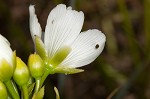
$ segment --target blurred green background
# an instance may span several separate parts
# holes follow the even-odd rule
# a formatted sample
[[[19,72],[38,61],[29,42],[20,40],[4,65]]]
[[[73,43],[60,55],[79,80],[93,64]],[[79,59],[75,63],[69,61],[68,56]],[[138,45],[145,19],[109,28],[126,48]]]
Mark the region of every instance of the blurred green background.
[[[150,99],[150,53],[149,55],[150,47],[150,0],[0,0],[0,33],[4,36],[10,41],[12,49],[17,51],[17,56],[21,57],[23,61],[27,63],[28,57],[31,53],[34,53],[34,47],[32,39],[30,35],[29,26],[29,13],[28,8],[30,4],[34,4],[36,9],[36,13],[43,30],[44,31],[48,14],[57,4],[62,3],[73,7],[73,9],[84,12],[85,18],[84,25],[82,31],[95,28],[101,30],[106,35],[107,39],[105,48],[101,55],[92,63],[88,66],[82,67],[86,72],[72,75],[62,75],[60,74],[50,75],[47,79],[45,83],[45,95],[44,99],[55,99],[55,94],[53,88],[55,86],[57,87],[60,93],[62,99]]]

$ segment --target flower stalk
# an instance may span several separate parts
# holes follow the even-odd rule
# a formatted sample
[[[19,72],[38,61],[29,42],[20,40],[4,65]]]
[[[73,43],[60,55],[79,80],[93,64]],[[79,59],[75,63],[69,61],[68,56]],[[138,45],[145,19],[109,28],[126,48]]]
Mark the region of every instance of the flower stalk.
[[[28,89],[26,84],[22,86],[23,99],[29,99]]]
[[[41,87],[40,86],[41,78],[36,78],[35,81],[36,85],[35,83],[35,88],[34,92],[37,93]]]
[[[41,76],[40,84],[40,88],[41,88],[44,82],[48,76],[49,74],[49,70],[46,69],[42,77]]]
[[[19,94],[16,87],[14,85],[12,81],[13,80],[9,80],[3,83],[6,85],[6,86],[9,92],[13,98],[14,99],[20,99]]]
[[[7,99],[8,97],[7,89],[6,88],[4,84],[2,84],[4,83],[0,81],[0,97],[3,97],[3,99]]]

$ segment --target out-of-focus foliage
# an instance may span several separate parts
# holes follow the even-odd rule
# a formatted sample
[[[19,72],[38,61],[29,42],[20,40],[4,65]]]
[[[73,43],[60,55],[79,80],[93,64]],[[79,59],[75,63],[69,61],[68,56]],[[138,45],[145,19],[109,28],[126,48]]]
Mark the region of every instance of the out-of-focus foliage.
[[[0,0],[0,33],[6,37],[11,43],[12,48],[17,51],[17,55],[27,62],[29,54],[34,53],[34,46],[32,40],[30,36],[29,27],[29,15],[28,8],[30,4],[35,4],[37,16],[42,26],[43,31],[45,28],[47,17],[51,9],[59,3],[63,3],[73,7],[73,9],[84,11],[85,17],[84,27],[82,31],[87,30],[92,28],[96,28],[102,31],[106,35],[107,39],[106,46],[104,52],[96,60],[96,61],[89,65],[84,67],[85,71],[81,73],[73,75],[53,75],[46,80],[45,85],[45,99],[49,99],[49,97],[55,97],[55,93],[52,86],[57,86],[60,93],[60,99],[105,99],[108,97],[113,97],[113,99],[150,99],[150,60],[149,56],[150,44],[150,1],[148,0]]]

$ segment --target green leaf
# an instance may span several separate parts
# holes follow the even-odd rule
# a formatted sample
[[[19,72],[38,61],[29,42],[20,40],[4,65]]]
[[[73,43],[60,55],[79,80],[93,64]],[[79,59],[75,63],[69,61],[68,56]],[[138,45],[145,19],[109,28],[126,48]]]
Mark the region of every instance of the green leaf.
[[[43,43],[41,39],[37,36],[35,36],[35,43],[36,51],[42,59],[46,59],[47,57],[47,52]]]
[[[55,73],[61,73],[68,74],[72,74],[79,73],[85,71],[83,69],[79,69],[71,68],[63,66],[58,66],[60,67],[56,67],[54,70]]]
[[[56,99],[60,99],[59,93],[57,88],[55,87],[54,86],[54,90],[56,94]]]
[[[40,92],[34,93],[34,94],[32,98],[33,99],[43,99],[44,95],[44,86],[38,91]]]

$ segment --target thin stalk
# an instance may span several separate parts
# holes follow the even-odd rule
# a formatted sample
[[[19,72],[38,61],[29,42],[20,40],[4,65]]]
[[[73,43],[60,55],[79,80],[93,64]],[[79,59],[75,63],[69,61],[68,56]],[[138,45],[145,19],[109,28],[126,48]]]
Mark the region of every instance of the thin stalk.
[[[45,80],[49,74],[49,71],[46,69],[42,77],[41,76],[40,88],[41,88]]]
[[[35,93],[39,91],[40,87],[41,78],[37,78],[36,80],[35,78],[36,83],[34,93],[35,91]]]
[[[129,13],[125,4],[125,0],[117,0],[118,6],[121,12],[121,13],[123,16],[124,21],[123,25],[125,25],[123,27],[125,31],[129,46],[129,49],[131,54],[133,58],[134,63],[136,63],[141,60],[140,59],[138,48],[136,41],[134,32],[133,28],[132,23],[129,17]]]
[[[150,42],[149,44],[150,40],[150,19],[149,21],[150,15],[150,10],[149,12],[150,6],[150,1],[148,0],[144,0],[144,21],[145,35],[146,41],[146,45],[145,49],[146,47],[146,52],[150,50]]]
[[[4,82],[9,92],[13,98],[14,99],[20,99],[18,92],[13,83],[11,80],[7,80],[9,81]]]
[[[138,67],[131,75],[127,83],[122,87],[114,98],[115,99],[120,99],[125,96],[127,92],[133,83],[137,78],[144,70],[148,65],[149,64],[143,65],[141,63],[139,67],[138,65]],[[143,68],[143,66],[144,66],[144,67]]]
[[[29,99],[28,89],[26,84],[22,86],[23,95],[23,99]]]

